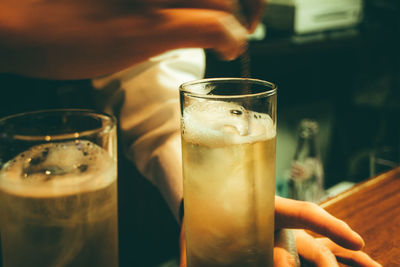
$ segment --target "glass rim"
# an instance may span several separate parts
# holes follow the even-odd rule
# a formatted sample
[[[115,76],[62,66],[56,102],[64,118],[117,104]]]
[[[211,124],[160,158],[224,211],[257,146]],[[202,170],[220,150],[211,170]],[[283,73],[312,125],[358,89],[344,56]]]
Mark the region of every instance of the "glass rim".
[[[182,93],[188,96],[209,99],[228,99],[256,97],[264,96],[265,97],[275,95],[277,92],[277,88],[276,84],[264,80],[252,78],[243,78],[228,77],[224,78],[212,78],[200,79],[187,82],[180,85],[179,90]],[[262,92],[242,94],[232,95],[211,95],[194,92],[187,88],[194,85],[210,83],[212,82],[216,84],[227,83],[238,83],[243,82],[243,83],[263,85],[269,88]]]
[[[18,131],[13,132],[11,135],[4,134],[4,132],[0,132],[0,139],[11,139],[31,141],[50,141],[61,140],[76,139],[93,135],[94,134],[105,134],[111,132],[116,126],[116,120],[115,116],[102,112],[90,109],[68,108],[61,108],[59,109],[46,109],[31,111],[24,112],[10,115],[2,118],[0,118],[0,124],[6,123],[8,121],[33,115],[48,114],[48,115],[58,113],[61,115],[64,114],[70,114],[75,115],[82,114],[88,117],[99,118],[105,123],[100,127],[93,129],[68,133],[62,133],[43,135],[31,135],[18,133]]]

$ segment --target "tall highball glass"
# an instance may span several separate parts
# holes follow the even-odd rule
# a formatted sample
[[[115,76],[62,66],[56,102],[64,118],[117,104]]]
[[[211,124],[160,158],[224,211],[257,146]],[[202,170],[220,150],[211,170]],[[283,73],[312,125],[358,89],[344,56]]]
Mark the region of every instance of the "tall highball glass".
[[[30,266],[52,267],[67,266],[102,266],[106,267],[118,266],[117,186],[116,122],[114,117],[85,110],[48,110],[14,115],[0,120],[0,233],[3,262],[3,267]]]
[[[275,182],[276,134],[276,86],[269,82],[255,79],[233,78],[218,78],[193,81],[180,86],[181,112],[181,123],[184,187],[184,214],[188,267],[273,267],[274,204]]]

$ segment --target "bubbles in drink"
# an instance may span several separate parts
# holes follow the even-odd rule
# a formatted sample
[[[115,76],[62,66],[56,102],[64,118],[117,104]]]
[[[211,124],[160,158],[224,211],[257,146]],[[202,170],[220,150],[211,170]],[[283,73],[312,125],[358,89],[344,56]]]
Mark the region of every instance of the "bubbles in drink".
[[[118,266],[117,191],[115,161],[105,150],[90,141],[81,140],[66,142],[50,143],[38,145],[18,155],[13,159],[6,163],[0,173],[0,183],[1,237],[5,267],[14,266]]]
[[[95,179],[103,172],[109,170],[113,170],[112,165],[113,163],[109,156],[103,149],[91,142],[86,140],[77,140],[73,141],[60,143],[49,143],[36,146],[18,155],[12,160],[5,164],[0,173],[0,187],[15,194],[19,194],[44,197],[44,196],[72,194],[78,185],[80,191],[89,191],[107,185],[112,182],[111,178],[114,175],[108,175],[109,179]],[[63,190],[55,189],[63,186]],[[29,187],[25,186],[29,183]]]
[[[188,254],[188,266],[195,267],[228,267],[247,266],[251,267],[272,266],[273,224],[275,157],[275,140],[276,132],[274,123],[269,115],[248,110],[234,102],[208,100],[204,101],[200,100],[194,101],[184,109],[182,119],[182,134],[185,212],[185,224]]]
[[[184,128],[183,138],[188,142],[196,143],[211,146],[222,146],[232,144],[239,144],[257,142],[275,137],[276,131],[272,120],[270,116],[266,114],[247,110],[242,106],[236,103],[232,102],[214,101],[208,100],[195,102],[185,109],[183,113],[183,120],[182,124]]]

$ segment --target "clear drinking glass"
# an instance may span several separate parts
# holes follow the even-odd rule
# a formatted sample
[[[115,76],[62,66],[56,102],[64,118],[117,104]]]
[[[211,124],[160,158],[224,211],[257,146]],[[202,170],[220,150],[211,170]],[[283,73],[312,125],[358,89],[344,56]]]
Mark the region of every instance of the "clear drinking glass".
[[[14,115],[0,120],[0,222],[2,254],[4,267],[27,266],[97,266],[118,266],[117,186],[116,121],[114,117],[85,110],[48,110]]]
[[[262,80],[238,78],[219,78],[195,81],[183,84],[180,88],[181,108],[181,123],[184,188],[184,214],[188,267],[217,267],[221,266],[238,267],[264,267],[273,266],[274,204],[275,181],[276,127],[276,85]]]

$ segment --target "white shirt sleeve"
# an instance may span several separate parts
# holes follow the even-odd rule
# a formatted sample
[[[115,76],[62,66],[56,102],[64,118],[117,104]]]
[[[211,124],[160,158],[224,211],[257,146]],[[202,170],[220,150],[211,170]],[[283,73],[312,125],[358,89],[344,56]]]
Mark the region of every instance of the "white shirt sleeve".
[[[106,112],[113,113],[119,118],[123,146],[127,155],[136,165],[139,171],[158,188],[169,206],[175,217],[179,222],[179,208],[183,195],[182,172],[181,161],[179,87],[182,83],[204,77],[205,61],[205,56],[202,49],[180,49],[165,53],[150,60],[109,76],[94,79],[92,83],[95,88],[101,91],[99,101]]]

